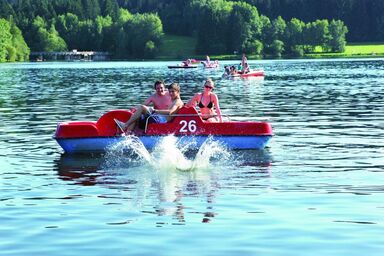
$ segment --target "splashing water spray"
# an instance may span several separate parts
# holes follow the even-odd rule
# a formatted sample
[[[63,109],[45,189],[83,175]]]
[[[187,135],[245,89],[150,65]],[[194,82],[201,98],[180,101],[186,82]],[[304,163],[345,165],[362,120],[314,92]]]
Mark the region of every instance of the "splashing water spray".
[[[115,144],[113,144],[107,149],[105,157],[106,161],[106,166],[121,166],[125,164],[146,163],[151,163],[151,155],[142,143],[139,138],[135,136],[129,135],[130,136],[125,136],[125,140]]]
[[[107,162],[107,166],[122,166],[128,164],[138,164],[143,165],[148,164],[158,170],[169,170],[192,171],[198,169],[209,169],[213,161],[218,161],[221,165],[229,160],[231,155],[227,149],[221,144],[210,137],[205,140],[198,150],[198,151],[193,159],[187,158],[187,153],[196,148],[196,140],[192,138],[186,142],[180,143],[177,137],[170,135],[161,138],[150,154],[137,136],[126,136],[124,141],[118,143],[113,145],[108,149],[105,157]]]
[[[209,167],[211,160],[218,160],[222,163],[230,161],[231,155],[230,153],[225,146],[218,142],[213,140],[212,137],[208,137],[203,144],[202,144],[197,153],[194,161],[193,161],[195,170],[197,167],[198,169],[205,168]]]

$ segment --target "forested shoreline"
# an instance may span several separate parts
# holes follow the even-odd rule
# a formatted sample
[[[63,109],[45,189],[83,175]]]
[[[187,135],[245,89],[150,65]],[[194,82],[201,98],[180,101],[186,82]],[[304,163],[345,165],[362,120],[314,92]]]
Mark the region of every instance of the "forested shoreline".
[[[170,34],[194,37],[196,41],[196,54],[225,54],[239,52],[256,55],[280,56],[284,55],[295,56],[302,56],[320,47],[323,52],[343,52],[348,38],[354,41],[364,40],[373,41],[384,40],[384,19],[380,19],[379,11],[384,9],[384,1],[373,0],[369,1],[359,0],[241,0],[181,0],[177,1],[161,0],[27,0],[0,0],[0,61],[25,61],[30,51],[65,51],[74,49],[83,50],[108,51],[114,59],[153,58],[158,54],[164,34]]]

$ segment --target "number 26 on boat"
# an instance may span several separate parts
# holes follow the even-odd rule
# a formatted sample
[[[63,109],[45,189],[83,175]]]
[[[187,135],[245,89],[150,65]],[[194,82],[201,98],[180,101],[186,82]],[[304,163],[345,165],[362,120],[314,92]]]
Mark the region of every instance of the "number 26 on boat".
[[[179,124],[181,125],[180,129],[179,130],[180,133],[195,133],[197,129],[197,125],[195,120],[189,120],[191,121],[184,120],[180,120]]]

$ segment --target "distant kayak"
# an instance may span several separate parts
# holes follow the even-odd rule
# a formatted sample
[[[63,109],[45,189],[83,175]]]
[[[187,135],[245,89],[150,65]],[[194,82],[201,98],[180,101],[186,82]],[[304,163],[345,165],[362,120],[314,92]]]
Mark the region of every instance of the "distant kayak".
[[[191,65],[170,65],[172,66],[168,66],[168,68],[173,69],[184,69],[197,68],[197,66]]]

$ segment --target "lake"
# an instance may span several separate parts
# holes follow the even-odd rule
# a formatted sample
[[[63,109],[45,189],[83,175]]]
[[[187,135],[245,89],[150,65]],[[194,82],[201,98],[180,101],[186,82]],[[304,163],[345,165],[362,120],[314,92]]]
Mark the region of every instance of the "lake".
[[[265,79],[231,80],[221,78],[222,69],[203,69],[175,70],[166,67],[177,62],[70,62],[0,64],[0,238],[0,255],[14,256],[35,255],[273,255],[383,255],[384,244],[384,59],[325,59],[319,60],[272,60],[250,61],[251,68],[263,68],[266,74]],[[181,99],[185,102],[202,89],[204,80],[209,77],[214,80],[222,112],[233,120],[266,120],[273,125],[274,135],[265,150],[229,151],[212,141],[197,154],[182,151],[171,136],[161,142],[158,148],[150,152],[143,149],[133,154],[113,148],[105,154],[81,155],[66,155],[52,137],[59,121],[97,120],[103,113],[113,109],[128,109],[143,102],[153,91],[153,85],[156,79],[181,83]],[[182,161],[191,161],[197,167],[189,171],[182,171],[177,168]],[[227,65],[237,61],[220,62]]]

